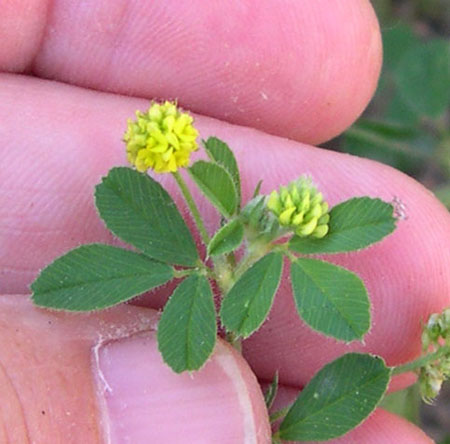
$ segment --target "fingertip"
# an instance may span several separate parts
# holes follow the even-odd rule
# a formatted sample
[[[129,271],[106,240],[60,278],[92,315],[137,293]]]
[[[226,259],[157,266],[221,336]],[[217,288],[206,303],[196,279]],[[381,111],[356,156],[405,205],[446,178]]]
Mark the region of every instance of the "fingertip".
[[[44,443],[67,442],[68,436],[72,442],[98,442],[101,434],[98,407],[91,367],[92,363],[91,348],[99,341],[116,338],[152,328],[156,325],[156,313],[151,310],[141,311],[133,306],[110,310],[99,315],[85,314],[65,314],[38,309],[32,305],[25,295],[1,295],[0,300],[0,384],[2,390],[2,402],[0,408],[0,428],[9,438],[0,442],[40,442]]]
[[[0,46],[0,71],[13,72],[24,72],[36,54],[42,39],[46,22],[46,18],[50,2],[47,0],[11,0],[13,1],[3,2],[1,7],[2,11],[0,18],[0,40],[2,43]]]
[[[105,407],[110,442],[117,443],[127,441],[135,443],[154,442],[194,442],[205,443],[214,442],[219,439],[221,443],[251,442],[260,443],[270,443],[270,429],[262,395],[255,378],[241,357],[219,340],[213,355],[201,370],[190,373],[176,374],[163,362],[157,348],[155,333],[149,332],[143,334],[107,344],[99,350],[99,363],[98,372],[101,389],[101,398]]]
[[[243,358],[228,345],[219,340],[212,356],[199,372],[175,374],[162,360],[157,347],[155,330],[158,316],[154,310],[125,305],[97,313],[86,314],[60,313],[35,308],[25,296],[0,296],[0,385],[2,389],[2,402],[0,408],[0,439],[5,434],[15,442],[68,442],[103,442],[116,443],[131,442],[135,444],[153,442],[193,442],[204,443],[217,442],[233,444],[237,442],[265,444],[270,442],[270,426],[262,394],[258,382]]]
[[[412,423],[403,418],[381,409],[376,409],[369,417],[366,421],[343,437],[330,441],[330,444],[358,444],[362,443],[369,444],[412,444],[432,444],[435,442],[425,434],[422,430]]]
[[[47,29],[33,61],[33,74],[95,89],[149,98],[177,98],[182,105],[198,113],[307,143],[315,144],[332,138],[349,126],[363,111],[375,91],[381,65],[381,35],[376,17],[369,0],[281,0],[261,0],[256,8],[251,1],[229,2],[205,2],[198,0],[187,3],[169,0],[162,3],[150,3],[145,8],[137,1],[111,3],[102,0],[87,7],[72,2],[62,1],[54,4],[48,18]]]

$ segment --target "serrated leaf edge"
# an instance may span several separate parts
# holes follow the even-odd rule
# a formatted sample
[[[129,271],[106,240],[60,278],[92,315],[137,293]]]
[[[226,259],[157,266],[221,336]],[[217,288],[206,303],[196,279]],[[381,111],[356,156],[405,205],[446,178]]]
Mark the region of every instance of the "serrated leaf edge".
[[[30,298],[35,306],[47,309],[51,311],[58,312],[87,313],[91,313],[115,307],[132,299],[150,290],[154,290],[160,288],[175,277],[175,269],[170,265],[152,258],[140,252],[135,252],[135,251],[107,244],[99,243],[89,243],[87,244],[80,245],[67,251],[56,258],[46,266],[39,270],[37,277],[34,280],[29,286],[32,293]],[[127,298],[115,304],[108,307],[96,308],[89,310],[76,310],[65,308],[58,308],[38,303],[35,300],[36,293],[34,287],[42,275],[42,273],[59,261],[67,256],[67,255],[90,246],[105,246],[133,253],[137,255],[141,256],[150,262],[158,263],[166,266],[172,270],[173,277],[161,285],[155,286]],[[44,293],[49,294],[65,289],[74,288],[78,285],[71,285],[52,290]],[[98,281],[86,281],[86,284],[95,283]],[[121,278],[112,278],[107,281],[113,281]],[[134,275],[130,275],[131,278]]]

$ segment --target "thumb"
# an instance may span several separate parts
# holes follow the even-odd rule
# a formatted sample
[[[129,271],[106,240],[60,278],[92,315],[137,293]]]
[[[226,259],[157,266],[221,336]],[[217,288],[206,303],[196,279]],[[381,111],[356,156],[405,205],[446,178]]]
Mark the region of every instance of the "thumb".
[[[240,355],[220,340],[212,357],[200,371],[189,374],[176,374],[164,364],[157,349],[156,334],[157,313],[152,310],[125,305],[100,314],[65,314],[39,310],[31,305],[24,296],[0,296],[0,391],[2,395],[0,406],[0,442],[84,443],[144,443],[153,442],[176,443],[180,442],[211,443],[270,443],[270,428],[262,395],[256,379]]]

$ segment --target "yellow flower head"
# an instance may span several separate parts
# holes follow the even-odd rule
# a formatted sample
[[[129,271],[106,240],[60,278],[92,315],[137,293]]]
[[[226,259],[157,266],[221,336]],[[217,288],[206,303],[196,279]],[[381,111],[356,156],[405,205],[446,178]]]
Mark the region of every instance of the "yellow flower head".
[[[327,234],[329,229],[328,225],[329,219],[328,208],[328,204],[323,201],[323,196],[312,183],[310,179],[304,177],[290,183],[287,187],[280,187],[279,191],[273,191],[269,197],[267,204],[267,208],[277,216],[280,225],[290,228],[299,236],[303,237],[310,236],[317,238],[322,238]]]
[[[124,136],[128,160],[139,172],[146,172],[149,168],[158,173],[176,172],[179,167],[186,167],[189,163],[191,152],[199,149],[196,140],[198,132],[192,125],[193,119],[189,114],[181,112],[174,103],[167,101],[162,104],[152,103],[147,113],[136,111],[136,120],[128,119],[128,127]]]

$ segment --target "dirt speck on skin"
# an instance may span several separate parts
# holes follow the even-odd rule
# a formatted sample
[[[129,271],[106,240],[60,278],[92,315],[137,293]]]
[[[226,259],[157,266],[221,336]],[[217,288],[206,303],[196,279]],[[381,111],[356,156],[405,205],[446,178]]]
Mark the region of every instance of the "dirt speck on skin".
[[[407,220],[408,218],[407,212],[407,208],[406,204],[402,201],[400,197],[396,196],[395,195],[392,201],[393,202],[391,202],[394,208],[394,217],[399,220]]]

